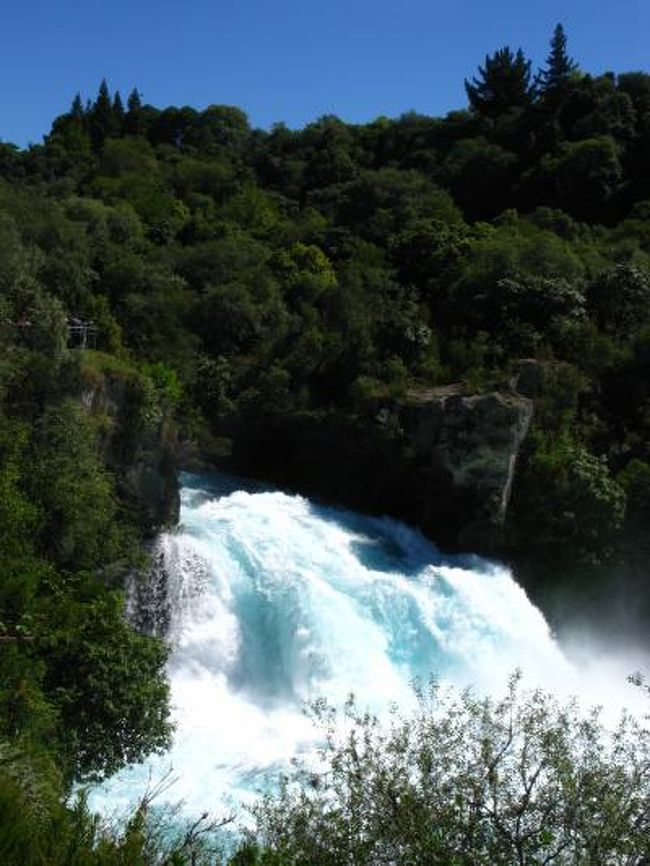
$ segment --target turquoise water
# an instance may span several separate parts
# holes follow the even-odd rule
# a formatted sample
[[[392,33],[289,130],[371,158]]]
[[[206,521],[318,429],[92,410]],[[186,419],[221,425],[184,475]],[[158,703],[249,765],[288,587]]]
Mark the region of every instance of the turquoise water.
[[[188,475],[184,477],[180,529],[159,539],[159,552],[165,564],[167,635],[173,649],[169,667],[176,733],[171,752],[119,773],[92,794],[91,804],[105,813],[120,813],[169,770],[176,781],[159,799],[182,804],[188,814],[219,811],[225,804],[247,802],[296,756],[314,750],[315,732],[303,711],[304,703],[321,696],[338,706],[353,692],[361,704],[381,714],[394,702],[407,709],[414,701],[412,681],[433,676],[460,686],[472,685],[483,691],[499,691],[515,667],[523,669],[527,682],[565,691],[600,687],[598,676],[577,670],[556,644],[544,619],[506,568],[475,557],[445,557],[418,532],[393,519],[367,517],[340,509],[319,506],[302,497],[260,488],[237,479]]]

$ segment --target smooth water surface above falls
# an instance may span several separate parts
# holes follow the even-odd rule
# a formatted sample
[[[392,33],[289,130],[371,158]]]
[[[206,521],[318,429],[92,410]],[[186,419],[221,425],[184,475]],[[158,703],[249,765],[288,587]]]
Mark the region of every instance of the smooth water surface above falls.
[[[579,673],[558,648],[543,617],[506,569],[474,557],[444,557],[419,533],[392,519],[366,517],[344,510],[319,506],[301,497],[260,489],[232,477],[185,475],[180,528],[159,541],[166,576],[165,593],[154,594],[162,609],[143,612],[168,622],[167,635],[173,647],[169,668],[177,733],[170,753],[124,771],[94,791],[90,804],[106,813],[124,809],[171,768],[177,781],[164,795],[171,802],[182,801],[189,814],[218,810],[225,801],[237,803],[263,787],[270,773],[287,767],[290,758],[313,747],[315,732],[302,710],[305,702],[323,696],[338,706],[353,692],[361,705],[381,713],[393,702],[406,709],[414,700],[412,681],[431,677],[488,691],[501,690],[511,671],[520,666],[528,683],[570,692],[592,684],[584,670]]]

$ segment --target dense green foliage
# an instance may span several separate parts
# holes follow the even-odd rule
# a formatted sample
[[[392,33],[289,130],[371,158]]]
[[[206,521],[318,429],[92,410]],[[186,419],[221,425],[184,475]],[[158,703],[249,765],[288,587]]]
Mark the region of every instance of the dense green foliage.
[[[86,406],[82,397],[100,389],[109,376],[123,379],[125,395],[149,391],[151,399],[132,400],[130,415],[135,431],[166,400],[164,370],[136,366],[125,358],[102,365],[99,355],[74,351],[75,339],[68,329],[70,297],[87,278],[84,264],[59,253],[58,241],[75,248],[76,239],[43,189],[20,183],[2,189],[0,292],[0,567],[0,859],[7,863],[119,863],[121,841],[95,859],[88,844],[100,828],[81,804],[71,811],[60,801],[73,780],[100,777],[169,744],[168,689],[164,669],[167,651],[160,641],[136,633],[124,618],[123,578],[143,564],[138,544],[141,527],[123,495],[101,443],[128,433],[109,429],[114,420]],[[98,323],[108,320],[105,331],[110,349],[112,319],[105,299],[88,297]]]
[[[522,693],[516,677],[503,700],[480,700],[467,692],[458,697],[434,689],[422,695],[419,708],[411,715],[395,714],[388,727],[358,710],[353,701],[345,708],[346,735],[332,710],[317,705],[316,716],[327,733],[320,767],[303,767],[285,780],[279,794],[269,796],[256,808],[257,828],[234,862],[242,866],[338,866],[342,864],[422,864],[428,866],[505,866],[615,864],[644,864],[650,851],[648,766],[649,732],[628,717],[613,732],[607,730],[596,711],[586,715],[573,704],[561,705],[544,692]]]
[[[100,776],[167,743],[164,647],[130,629],[122,617],[124,577],[140,565],[139,540],[156,522],[135,503],[121,471],[145,438],[166,434],[173,409],[184,458],[224,459],[231,449],[241,464],[283,475],[298,440],[326,475],[345,477],[352,462],[400,475],[411,458],[394,407],[407,391],[460,382],[469,390],[506,387],[520,358],[537,359],[536,415],[520,464],[501,553],[514,557],[530,575],[614,572],[638,579],[639,599],[646,598],[650,481],[650,74],[584,75],[567,51],[566,35],[556,28],[545,67],[536,75],[522,50],[498,49],[466,84],[470,107],[438,119],[412,113],[355,126],[328,115],[296,132],[279,123],[268,131],[252,129],[242,111],[229,106],[153,108],[134,89],[126,103],[103,82],[93,103],[77,97],[40,144],[23,151],[0,142],[0,821],[16,830],[1,851],[3,863],[147,863],[137,826],[102,850],[99,830],[81,806],[76,814],[59,804],[72,779]],[[93,323],[89,339],[72,322]]]

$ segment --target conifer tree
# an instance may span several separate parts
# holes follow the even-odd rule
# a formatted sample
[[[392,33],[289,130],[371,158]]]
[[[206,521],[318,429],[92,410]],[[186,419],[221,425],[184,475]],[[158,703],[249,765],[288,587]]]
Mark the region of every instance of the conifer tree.
[[[480,115],[495,119],[514,108],[524,108],[532,102],[535,89],[531,79],[531,62],[526,59],[520,47],[515,54],[506,46],[496,51],[491,57],[486,55],[484,67],[479,67],[479,76],[465,81],[465,88],[471,108]]]
[[[83,104],[79,91],[75,96],[69,113],[71,117],[79,119],[83,118],[85,113]]]
[[[137,88],[133,88],[128,98],[127,103],[128,111],[125,117],[124,127],[127,134],[132,135],[141,135],[144,131],[144,122],[142,112],[142,105],[140,93],[138,92]]]
[[[119,92],[120,91],[116,91],[113,101],[113,110],[114,114],[120,117],[123,117],[125,112],[121,96]]]
[[[562,23],[557,23],[550,44],[550,49],[545,68],[541,70],[537,80],[540,91],[544,95],[554,95],[560,93],[578,70],[578,64],[567,54],[567,38]]]
[[[102,79],[98,92],[98,95],[94,107],[95,113],[99,115],[104,114],[108,117],[112,110],[110,95],[107,83],[105,79]]]
[[[141,97],[137,89],[138,88],[133,88],[129,96],[127,101],[127,105],[129,112],[133,113],[138,111],[142,108]]]
[[[124,127],[125,115],[125,111],[121,96],[118,90],[116,92],[113,99],[112,112],[113,110],[113,121],[116,135],[122,134]]]
[[[100,85],[97,98],[92,107],[90,118],[91,122],[90,127],[90,132],[93,145],[97,149],[99,149],[107,137],[115,133],[115,123],[113,107],[110,96],[109,90],[105,79],[103,79]]]

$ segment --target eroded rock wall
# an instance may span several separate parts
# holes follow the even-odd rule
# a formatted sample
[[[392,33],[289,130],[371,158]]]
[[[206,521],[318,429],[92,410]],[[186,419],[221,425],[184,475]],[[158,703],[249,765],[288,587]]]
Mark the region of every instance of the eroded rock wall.
[[[119,375],[109,372],[104,372],[86,378],[81,396],[82,402],[97,423],[99,445],[107,465],[115,474],[119,493],[134,513],[145,535],[152,536],[161,529],[173,525],[178,521],[180,502],[175,453],[175,429],[167,411],[152,401],[140,377]]]
[[[529,428],[533,412],[533,400],[515,393],[498,392],[476,395],[464,395],[454,386],[422,392],[409,392],[401,413],[404,430],[416,462],[425,478],[425,494],[421,505],[426,525],[442,524],[455,526],[458,544],[477,544],[480,548],[498,546],[498,538],[506,516],[519,450]]]

